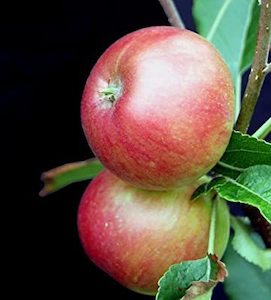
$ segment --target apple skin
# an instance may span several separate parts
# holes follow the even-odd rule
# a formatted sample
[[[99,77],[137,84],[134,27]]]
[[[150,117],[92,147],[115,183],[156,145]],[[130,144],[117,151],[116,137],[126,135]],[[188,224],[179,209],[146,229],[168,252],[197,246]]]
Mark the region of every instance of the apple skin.
[[[230,138],[234,120],[234,97],[232,81],[228,68],[218,52],[209,42],[193,32],[172,27],[158,26],[139,30],[125,36],[110,46],[100,58],[92,70],[87,80],[81,102],[81,121],[86,138],[92,150],[106,168],[122,179],[144,189],[157,190],[166,190],[188,184],[205,174],[218,162],[225,150]]]
[[[80,239],[86,253],[93,262],[117,281],[128,288],[140,293],[154,295],[157,291],[157,281],[172,264],[188,260],[198,259],[207,255],[208,240],[212,206],[211,198],[202,197],[197,200],[190,200],[191,195],[201,182],[199,181],[188,186],[168,191],[149,191],[139,189],[121,180],[106,169],[96,177],[87,188],[81,200],[78,212],[78,227]],[[221,257],[227,244],[229,233],[229,215],[228,208],[224,201],[219,200],[216,212],[217,216],[216,237],[214,250],[216,254]]]

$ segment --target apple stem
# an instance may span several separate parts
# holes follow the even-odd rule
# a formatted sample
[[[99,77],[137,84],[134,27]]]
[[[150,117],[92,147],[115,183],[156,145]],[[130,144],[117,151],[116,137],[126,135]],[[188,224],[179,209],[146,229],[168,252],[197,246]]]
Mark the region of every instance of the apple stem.
[[[216,216],[217,208],[218,196],[213,199],[212,206],[211,223],[210,221],[209,235],[208,250],[208,254],[215,254],[214,251],[215,246],[215,242],[216,222]]]
[[[176,6],[173,0],[158,0],[160,3],[164,11],[168,18],[168,22],[173,26],[183,29],[185,29],[185,27],[184,22],[183,22]]]
[[[245,133],[248,129],[260,92],[261,88],[263,84],[265,77],[270,71],[270,62],[268,65],[268,55],[270,46],[271,34],[271,0],[262,0],[261,3],[261,8],[258,33],[254,59],[249,78],[244,95],[242,102],[241,112],[237,121],[236,129],[240,131]]]

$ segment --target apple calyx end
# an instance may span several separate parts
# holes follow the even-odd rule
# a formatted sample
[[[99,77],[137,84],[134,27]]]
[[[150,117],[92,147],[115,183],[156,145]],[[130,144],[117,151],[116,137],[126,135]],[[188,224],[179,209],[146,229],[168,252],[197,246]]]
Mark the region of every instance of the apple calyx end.
[[[103,90],[99,91],[99,95],[101,100],[107,102],[109,102],[111,105],[112,106],[116,100],[120,97],[122,88],[120,82],[114,82],[110,83],[110,81],[107,86]]]

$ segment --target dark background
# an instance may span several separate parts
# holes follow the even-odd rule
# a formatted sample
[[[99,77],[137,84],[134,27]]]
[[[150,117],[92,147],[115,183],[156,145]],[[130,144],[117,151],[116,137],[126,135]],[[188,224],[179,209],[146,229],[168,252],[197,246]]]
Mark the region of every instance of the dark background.
[[[2,256],[3,262],[9,264],[5,276],[10,284],[9,295],[16,293],[20,295],[39,299],[43,296],[53,297],[58,296],[64,297],[69,296],[76,299],[107,299],[112,296],[121,299],[151,299],[150,297],[138,295],[122,287],[89,262],[82,249],[78,238],[76,224],[77,207],[87,182],[70,186],[45,198],[39,198],[38,193],[42,186],[40,179],[41,172],[65,163],[89,158],[91,153],[83,134],[80,122],[80,103],[82,91],[87,77],[93,64],[110,44],[125,34],[145,26],[169,24],[157,0],[117,1],[92,1],[88,0],[66,1],[58,1],[14,2],[10,1],[7,8],[2,7],[0,14],[0,26],[1,50],[0,54],[1,108],[0,112],[1,128],[2,175],[2,212],[7,240],[5,246],[8,256]],[[252,123],[252,132],[270,116],[270,90],[271,80],[270,75],[265,83],[260,102]],[[192,1],[177,1],[188,29],[194,29],[191,17],[191,9]],[[220,288],[215,299],[224,299]]]

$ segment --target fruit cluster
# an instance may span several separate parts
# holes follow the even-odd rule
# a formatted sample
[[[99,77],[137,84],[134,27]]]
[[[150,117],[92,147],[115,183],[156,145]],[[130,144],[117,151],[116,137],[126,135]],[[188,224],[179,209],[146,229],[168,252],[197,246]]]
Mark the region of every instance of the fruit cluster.
[[[87,81],[81,102],[81,119],[86,138],[92,150],[107,169],[94,179],[87,188],[81,200],[78,215],[78,226],[81,241],[86,252],[93,262],[123,285],[135,291],[151,295],[156,293],[159,279],[170,265],[186,260],[199,259],[207,254],[212,205],[212,199],[203,197],[195,201],[191,201],[191,196],[197,187],[204,181],[202,177],[219,161],[229,141],[233,125],[234,105],[233,87],[230,74],[225,63],[216,49],[200,36],[190,31],[164,26],[159,26],[139,30],[125,36],[110,46],[100,58],[92,70]],[[220,200],[217,211],[218,222],[216,229],[215,253],[221,257],[225,248],[228,229],[228,206]]]

